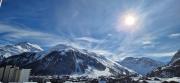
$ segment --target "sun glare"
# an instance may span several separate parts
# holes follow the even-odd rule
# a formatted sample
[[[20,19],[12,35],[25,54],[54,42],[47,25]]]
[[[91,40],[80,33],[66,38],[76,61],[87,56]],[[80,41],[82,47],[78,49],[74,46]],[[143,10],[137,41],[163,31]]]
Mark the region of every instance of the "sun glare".
[[[128,13],[120,14],[120,17],[118,18],[117,27],[116,27],[118,31],[133,32],[138,30],[140,26],[141,22],[139,18],[139,14],[138,14],[135,12],[126,12]]]
[[[125,25],[126,25],[130,26],[135,25],[136,21],[136,18],[135,17],[131,15],[127,15],[126,17],[125,15],[125,21],[124,19]]]

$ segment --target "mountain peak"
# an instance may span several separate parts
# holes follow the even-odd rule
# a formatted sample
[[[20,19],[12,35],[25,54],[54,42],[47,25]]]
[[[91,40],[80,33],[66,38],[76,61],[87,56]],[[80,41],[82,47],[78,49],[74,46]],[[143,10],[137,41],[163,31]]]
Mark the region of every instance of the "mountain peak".
[[[158,61],[145,57],[138,58],[136,57],[126,57],[125,59],[120,62],[117,63],[121,63],[120,64],[134,70],[139,73],[143,75],[147,74],[149,72],[153,69],[158,67],[164,64],[164,63]]]
[[[171,60],[170,63],[172,63],[178,59],[180,59],[180,50],[178,50],[174,55]]]
[[[21,42],[16,44],[12,45],[14,44],[3,46],[0,48],[1,49],[0,54],[0,56],[7,57],[14,55],[15,55],[25,52],[39,52],[44,50],[39,46],[35,44],[32,44],[28,42]]]
[[[17,46],[21,46],[23,48],[28,49],[33,48],[35,52],[36,51],[43,51],[43,50],[39,45],[30,43],[28,42],[20,42],[14,45]]]
[[[180,50],[176,52],[169,63],[170,64],[167,64],[161,67],[155,69],[150,73],[147,75],[151,76],[166,77],[166,78],[169,77],[176,77],[180,76],[180,70],[179,72],[180,66]]]

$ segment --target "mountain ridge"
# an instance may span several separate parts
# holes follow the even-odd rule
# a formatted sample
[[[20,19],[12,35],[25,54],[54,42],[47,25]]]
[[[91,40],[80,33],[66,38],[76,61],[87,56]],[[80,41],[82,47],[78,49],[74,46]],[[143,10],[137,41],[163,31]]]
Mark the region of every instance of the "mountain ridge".
[[[0,48],[0,58],[1,56],[0,61],[2,61],[2,59],[15,55],[16,55],[26,52],[40,52],[44,50],[39,46],[35,44],[33,44],[26,42],[20,42],[20,43],[8,45],[2,46]]]
[[[179,72],[180,68],[180,50],[178,50],[174,55],[169,63],[164,66],[159,67],[153,70],[149,73],[148,72],[147,76],[151,76],[152,78],[152,76],[163,77],[179,77],[180,75],[180,70]]]
[[[127,57],[121,61],[117,62],[120,64],[129,68],[130,69],[131,69],[137,72],[142,75],[145,75],[149,72],[155,68],[159,67],[160,66],[164,65],[164,63],[151,59],[152,58],[142,57],[138,58],[134,57]]]
[[[62,75],[66,75],[64,74],[70,75],[74,74],[85,75],[93,75],[97,73],[97,72],[102,75],[106,76],[107,75],[113,75],[117,74],[128,75],[132,75],[136,74],[137,76],[137,73],[132,70],[131,70],[108,59],[103,56],[87,50],[83,49],[76,48],[71,46],[68,46],[64,44],[60,44],[46,51],[38,52],[27,52],[15,55],[7,58],[2,61],[1,65],[16,65],[21,67],[22,68],[28,68],[32,69],[32,74],[35,75],[56,75],[54,74]]]

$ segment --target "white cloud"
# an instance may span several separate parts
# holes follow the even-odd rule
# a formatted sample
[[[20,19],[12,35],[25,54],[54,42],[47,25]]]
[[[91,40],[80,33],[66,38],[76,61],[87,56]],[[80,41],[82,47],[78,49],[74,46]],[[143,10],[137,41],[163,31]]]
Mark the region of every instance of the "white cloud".
[[[148,45],[152,44],[152,41],[142,41],[143,46],[144,45]]]
[[[158,38],[156,37],[151,34],[146,34],[148,35],[141,36],[143,37],[139,39],[140,43],[141,41],[143,45],[148,45],[153,44],[153,42]]]
[[[162,52],[150,53],[146,53],[145,56],[146,56],[149,57],[147,56],[152,57],[161,57],[172,56],[178,51],[172,51],[168,52]]]
[[[91,37],[78,37],[80,38],[75,38],[75,40],[84,41],[92,43],[101,43],[102,41],[103,40],[99,40]]]
[[[142,41],[142,46],[143,44],[142,48],[146,49],[155,47],[155,44],[158,44],[152,41],[154,40],[144,40],[146,41]]]
[[[172,33],[174,34],[170,34],[169,37],[171,38],[175,38],[180,37],[180,33]]]
[[[110,37],[113,35],[109,33],[109,34],[106,35]]]
[[[98,54],[103,55],[109,55],[107,56],[111,55],[115,55],[114,54],[108,51],[104,50],[101,50],[94,49],[90,50]]]
[[[0,8],[2,4],[2,2],[3,0],[0,0]]]
[[[136,44],[143,48],[144,49],[152,48],[156,46],[158,43],[156,40],[158,37],[154,36],[151,34],[147,34],[135,40],[136,43],[134,44]]]

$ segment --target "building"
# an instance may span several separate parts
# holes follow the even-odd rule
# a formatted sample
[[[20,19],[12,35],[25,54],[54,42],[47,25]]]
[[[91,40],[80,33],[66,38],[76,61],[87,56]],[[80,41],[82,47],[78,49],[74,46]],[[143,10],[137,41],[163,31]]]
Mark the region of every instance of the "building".
[[[4,67],[0,68],[0,80],[2,80],[4,71]]]
[[[3,77],[2,81],[6,83],[8,82],[9,74],[10,74],[10,70],[12,66],[11,65],[7,65],[9,66],[6,66],[4,70]]]
[[[28,82],[31,69],[22,69],[20,70],[19,79],[16,80],[19,82]]]
[[[13,67],[10,69],[9,78],[8,76],[8,81],[12,82],[15,81],[15,77],[16,73],[19,69],[18,67]]]
[[[31,69],[19,69],[19,67],[9,65],[5,67],[1,67],[0,70],[0,81],[4,83],[13,82],[28,82],[29,81],[29,77]]]

